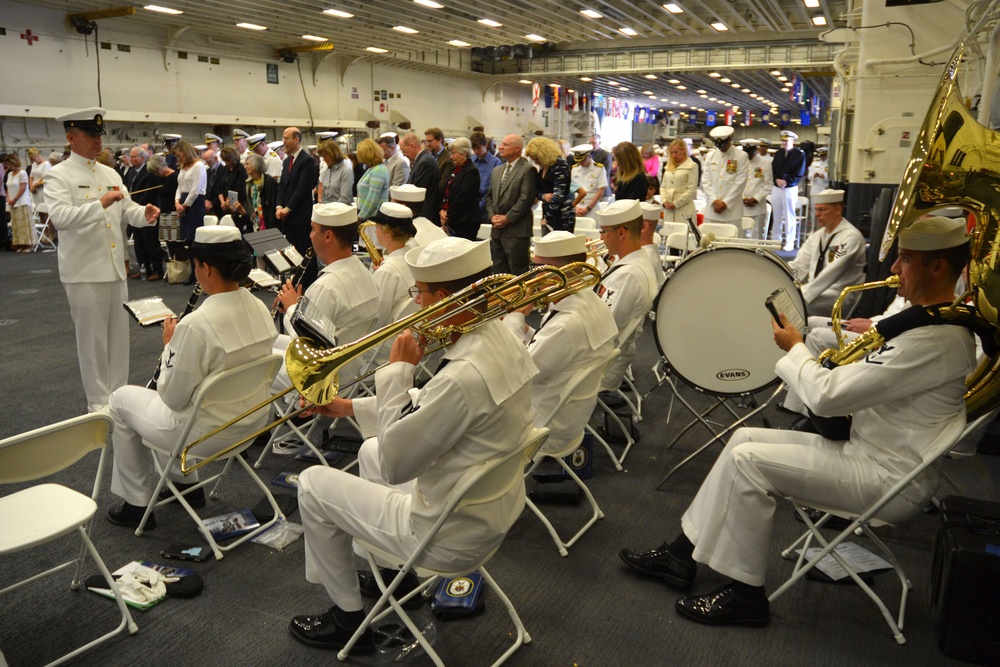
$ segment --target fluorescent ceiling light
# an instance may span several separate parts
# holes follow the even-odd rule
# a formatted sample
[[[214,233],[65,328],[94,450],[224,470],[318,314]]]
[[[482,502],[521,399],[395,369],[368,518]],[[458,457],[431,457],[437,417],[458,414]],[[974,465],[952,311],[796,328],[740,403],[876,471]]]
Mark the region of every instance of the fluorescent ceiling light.
[[[815,16],[811,19],[813,24],[817,26],[825,26],[827,23],[825,16],[819,15],[821,16]]]
[[[593,79],[589,77],[580,77],[580,80],[586,82],[591,82]]]
[[[648,74],[644,75],[644,78],[651,80],[653,80],[657,79],[657,76],[653,74]]]
[[[617,82],[612,80],[608,80],[610,81],[607,81],[607,85],[612,86],[617,86],[621,85]]]
[[[493,20],[484,18],[478,20],[479,23],[487,26],[495,28],[502,27],[503,24]]]
[[[674,3],[668,3],[663,5],[663,8],[670,13],[675,14],[680,14],[684,12],[683,8],[678,5]]]
[[[419,31],[415,29],[405,26],[395,26],[391,29],[408,34],[417,34]]]
[[[310,41],[323,42],[328,41],[328,38],[312,35],[302,35],[302,38]]]
[[[703,94],[707,93],[707,91],[703,89],[699,89],[695,91],[699,94]]]
[[[721,77],[721,74],[717,72],[713,72],[709,73],[709,75],[710,77],[717,78]]]
[[[594,19],[598,19],[603,18],[603,15],[596,11],[591,9],[580,10],[580,13],[590,18]]]
[[[649,95],[653,95],[653,92],[648,90],[643,92],[642,94],[649,96]]]
[[[457,40],[451,40],[447,43],[456,47],[468,47],[472,45],[464,41],[455,39]]]
[[[334,16],[342,18],[353,18],[354,15],[344,11],[336,9],[328,9],[323,11],[323,13]]]
[[[720,78],[720,82],[725,83],[731,83],[731,79],[724,77],[722,78]]]
[[[719,32],[728,31],[728,27],[724,24],[720,22],[714,22],[710,24],[712,28]]]
[[[707,99],[708,97],[708,95],[706,94],[700,94],[699,97],[702,98]]]
[[[618,31],[627,36],[634,36],[639,35],[634,29],[627,27],[622,27]]]
[[[566,92],[569,93],[574,93],[577,92],[573,89],[567,89]]]
[[[443,5],[438,3],[433,0],[414,0],[415,3],[432,9],[440,9],[444,7]]]
[[[741,87],[740,84],[736,83],[732,83],[731,86],[732,87],[738,89]]]
[[[629,88],[625,87],[619,87],[618,90],[624,92],[630,91],[629,90]]]
[[[780,89],[782,90],[780,91],[785,92],[789,92],[790,89],[786,87],[784,87]]]
[[[367,51],[375,53],[387,53],[388,51],[389,50],[377,47],[373,47],[371,46],[366,48]]]
[[[524,79],[522,79],[518,81],[520,82],[518,83],[525,84],[529,84],[529,85],[533,83],[532,81]]]
[[[173,15],[178,15],[183,14],[183,11],[178,10],[166,7],[155,5],[147,5],[143,8],[150,11]]]
[[[743,93],[749,93],[750,91],[750,90],[746,88],[742,88],[741,91]]]
[[[783,76],[778,76],[780,77],[777,77],[779,81],[785,82],[788,80],[787,77]]]
[[[669,78],[668,83],[673,84],[675,85],[680,83],[680,81],[679,80],[674,78],[675,79],[670,79]]]
[[[559,85],[561,84],[554,83],[550,84],[551,89],[552,88],[558,89],[562,86]]]
[[[536,34],[529,34],[524,37],[530,41],[541,42],[546,41],[546,38]]]
[[[810,8],[817,8],[821,5],[820,4],[819,0],[804,0],[804,3],[805,7]]]
[[[781,71],[779,70],[774,70],[770,71],[770,74],[776,77],[779,76],[781,76]]]
[[[242,22],[235,24],[239,27],[251,30],[259,31],[263,31],[268,29],[266,27],[251,23]]]
[[[679,90],[686,90],[687,88],[686,86],[682,85],[678,85],[675,87]]]

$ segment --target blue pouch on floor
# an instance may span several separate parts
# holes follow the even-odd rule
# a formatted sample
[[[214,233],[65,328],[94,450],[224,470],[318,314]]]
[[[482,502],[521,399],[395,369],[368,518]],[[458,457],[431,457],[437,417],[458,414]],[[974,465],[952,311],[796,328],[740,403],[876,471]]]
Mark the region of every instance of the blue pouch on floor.
[[[461,577],[444,579],[439,584],[431,603],[431,610],[433,614],[442,620],[453,620],[481,615],[485,610],[485,602],[483,598],[483,576],[478,572],[473,572]]]

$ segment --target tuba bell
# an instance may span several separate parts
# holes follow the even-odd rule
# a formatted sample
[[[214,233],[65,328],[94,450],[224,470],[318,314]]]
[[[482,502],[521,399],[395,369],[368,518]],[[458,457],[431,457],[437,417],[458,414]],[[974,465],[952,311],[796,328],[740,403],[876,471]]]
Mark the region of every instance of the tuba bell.
[[[934,315],[946,321],[962,324],[990,337],[983,349],[993,352],[1000,341],[1000,227],[1000,134],[981,125],[966,108],[958,86],[957,75],[964,51],[964,43],[951,56],[917,138],[891,211],[878,258],[884,261],[899,233],[921,217],[937,209],[955,205],[975,215],[976,221],[971,237],[968,291],[951,306],[939,309]],[[969,420],[1000,406],[1000,353],[987,354],[980,366],[966,379],[965,399]],[[850,363],[882,344],[883,338],[875,326],[870,332],[827,356],[831,364]],[[971,309],[959,304],[970,294],[975,308]]]

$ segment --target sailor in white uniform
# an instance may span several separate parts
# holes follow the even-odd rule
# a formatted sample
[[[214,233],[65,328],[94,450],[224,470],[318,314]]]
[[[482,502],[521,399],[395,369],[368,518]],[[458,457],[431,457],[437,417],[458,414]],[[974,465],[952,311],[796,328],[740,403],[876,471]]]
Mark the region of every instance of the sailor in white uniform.
[[[680,598],[674,606],[683,617],[709,624],[767,625],[770,611],[764,587],[776,500],[790,495],[808,506],[831,507],[861,513],[917,465],[928,447],[941,435],[960,431],[965,422],[965,378],[976,366],[974,338],[964,327],[948,324],[920,326],[903,332],[859,362],[828,369],[818,363],[803,343],[801,334],[783,318],[784,329],[773,324],[775,343],[788,354],[777,363],[776,371],[814,413],[826,416],[853,414],[849,441],[833,441],[816,434],[777,429],[741,428],[733,434],[681,520],[682,533],[674,541],[644,553],[625,548],[619,555],[631,568],[687,591],[695,581],[697,561],[733,580],[708,594]],[[901,278],[899,294],[920,307],[951,303],[957,279],[970,256],[963,222],[940,217],[920,219],[899,234],[899,257],[891,270]],[[938,485],[938,469],[933,465],[909,484],[874,516],[888,522],[900,522],[920,512]]]
[[[145,227],[156,223],[160,210],[152,204],[142,207],[131,200],[117,171],[95,161],[103,146],[105,109],[88,108],[56,118],[64,125],[71,153],[68,159],[52,168],[46,176],[45,196],[51,222],[59,232],[58,260],[60,279],[65,289],[75,330],[79,364],[89,412],[95,411],[107,404],[110,392],[127,383],[129,366],[129,318],[122,305],[127,299],[125,226]]]
[[[373,594],[370,572],[361,584],[355,571],[352,535],[371,542],[405,560],[440,515],[447,496],[467,469],[512,451],[522,443],[532,425],[531,380],[537,371],[525,347],[501,322],[491,321],[455,338],[445,357],[448,362],[420,391],[413,388],[414,372],[423,352],[409,331],[401,333],[393,342],[390,364],[376,373],[376,396],[351,400],[339,398],[319,410],[330,417],[355,417],[369,438],[359,453],[359,477],[334,468],[313,465],[300,475],[299,504],[305,534],[306,580],[322,585],[335,606],[318,615],[293,617],[289,627],[294,638],[312,647],[341,649],[365,617],[361,594]],[[498,546],[524,507],[524,487],[518,475],[518,483],[494,500],[464,508],[451,516],[417,564],[451,570],[472,567]],[[487,275],[492,264],[488,242],[476,242],[454,237],[409,250],[406,259],[416,283],[418,305],[427,308],[457,290]],[[370,631],[363,636],[352,652],[373,652],[375,647]],[[473,318],[467,313],[456,313],[447,323],[460,324]]]
[[[743,196],[744,210],[743,216],[753,218],[753,225],[749,231],[749,238],[763,239],[766,230],[768,213],[766,199],[771,193],[773,186],[773,179],[771,167],[772,161],[758,153],[760,142],[756,139],[745,139],[740,142],[749,156],[747,185]]]
[[[406,184],[398,186],[390,186],[390,201],[407,206],[413,213],[413,224],[416,230],[413,241],[418,245],[425,245],[433,241],[448,237],[447,233],[440,227],[422,215],[426,193],[426,189],[412,184]]]
[[[269,355],[277,333],[267,308],[256,297],[238,286],[247,276],[253,264],[252,252],[237,228],[225,226],[198,227],[190,250],[197,279],[207,295],[199,307],[180,321],[174,318],[165,321],[163,335],[165,345],[161,358],[161,369],[156,390],[130,385],[115,390],[110,397],[110,412],[115,424],[113,435],[114,465],[110,490],[125,501],[122,505],[109,511],[109,521],[119,525],[137,527],[152,494],[149,460],[143,440],[166,449],[174,444],[179,430],[190,420],[196,420],[190,436],[193,441],[266,399],[270,390],[263,382],[259,394],[227,404],[216,403],[192,415],[192,401],[202,383],[216,373]],[[244,420],[227,430],[228,438],[218,448],[252,434],[264,424],[268,415],[263,411],[257,417]],[[176,467],[168,475],[182,491],[198,480],[197,473],[184,477]],[[198,489],[184,497],[195,507],[205,503],[203,491]],[[156,528],[152,514],[144,529]],[[197,449],[203,457],[218,450]]]
[[[743,215],[743,199],[748,177],[749,159],[744,151],[733,146],[732,137],[735,129],[730,126],[717,126],[711,130],[710,136],[717,146],[705,156],[701,184],[701,188],[704,194],[706,203],[702,211],[704,222],[727,223],[739,228]]]
[[[265,172],[273,178],[280,180],[282,169],[282,164],[275,153],[269,149],[266,139],[266,133],[259,133],[251,136],[247,139],[250,152],[258,154],[264,159],[265,165]]]
[[[663,261],[659,251],[659,244],[654,241],[654,235],[664,210],[661,205],[654,203],[640,202],[643,216],[643,224],[640,236],[643,251],[649,258],[652,270],[656,278],[657,292],[665,280],[665,273],[663,269]]]

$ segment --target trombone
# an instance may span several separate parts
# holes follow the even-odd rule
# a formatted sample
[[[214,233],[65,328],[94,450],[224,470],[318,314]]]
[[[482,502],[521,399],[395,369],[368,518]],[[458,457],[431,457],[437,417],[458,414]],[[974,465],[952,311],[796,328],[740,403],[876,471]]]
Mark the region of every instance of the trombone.
[[[559,268],[548,266],[537,267],[519,276],[496,274],[483,279],[411,315],[389,324],[353,342],[331,348],[320,348],[312,338],[300,337],[293,340],[286,351],[286,367],[293,386],[271,397],[184,447],[181,453],[181,471],[185,475],[252,441],[264,433],[296,417],[309,407],[295,410],[263,427],[239,441],[189,466],[187,460],[190,450],[226,429],[292,392],[297,390],[310,405],[323,405],[332,401],[342,387],[338,375],[340,369],[355,358],[368,352],[407,329],[412,329],[419,335],[434,342],[425,349],[430,354],[450,345],[456,335],[467,333],[510,312],[529,305],[541,308],[583,289],[591,289],[599,283],[602,274],[587,262],[575,262]],[[447,322],[462,313],[472,314],[472,319],[461,323]],[[380,366],[342,386],[349,386],[377,372]]]

